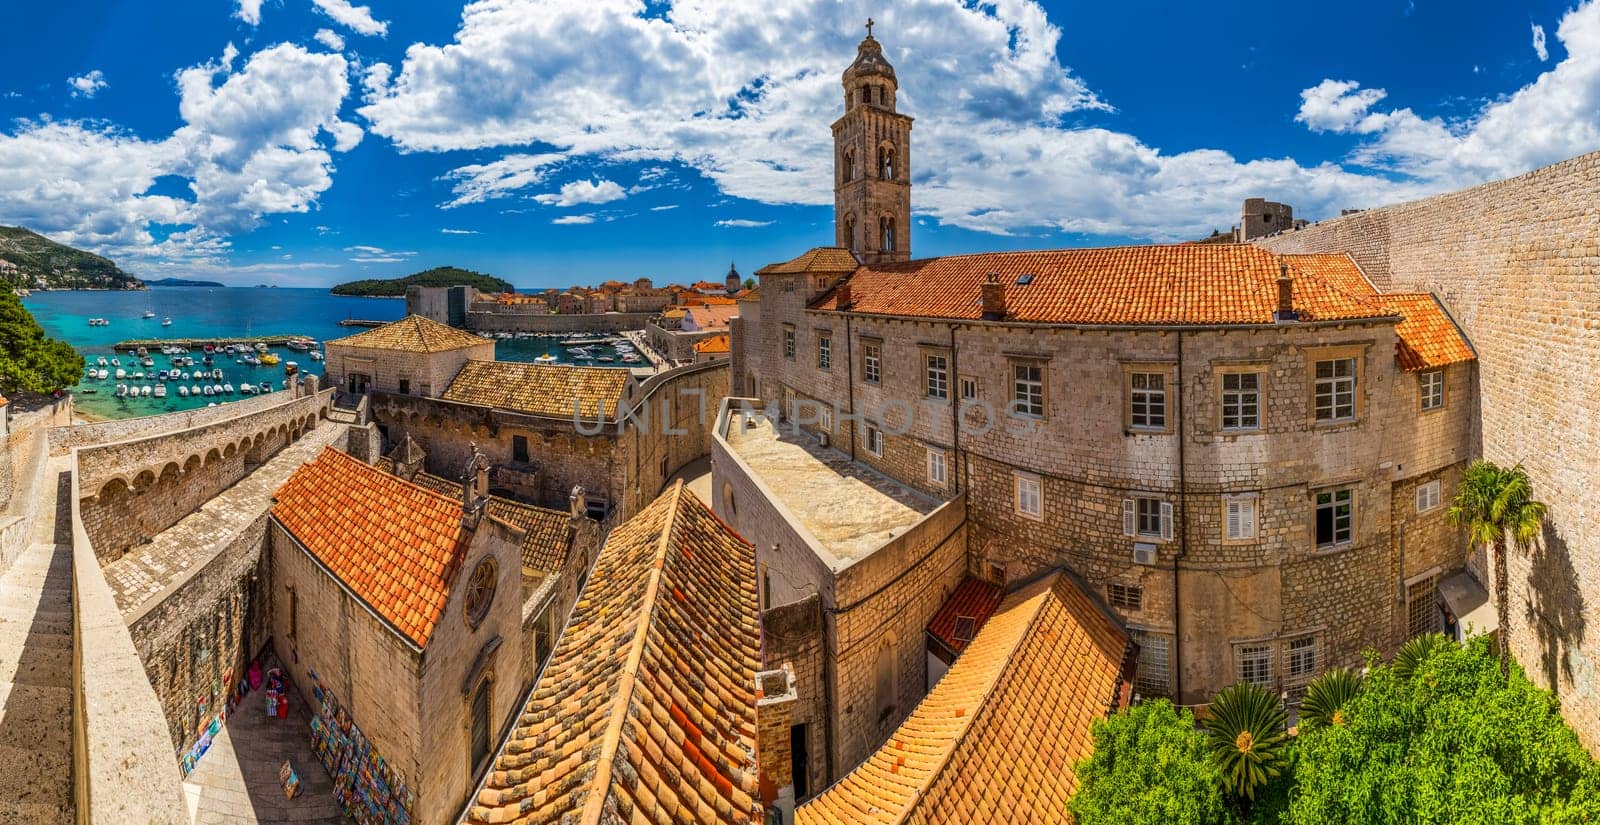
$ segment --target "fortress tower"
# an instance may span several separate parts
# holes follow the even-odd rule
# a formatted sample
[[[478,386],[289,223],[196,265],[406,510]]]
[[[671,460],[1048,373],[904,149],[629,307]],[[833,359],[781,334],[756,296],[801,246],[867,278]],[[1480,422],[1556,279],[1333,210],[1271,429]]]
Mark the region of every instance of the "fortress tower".
[[[907,260],[910,256],[910,132],[913,118],[896,111],[897,80],[894,71],[871,32],[873,22],[868,19],[866,37],[859,45],[857,58],[844,73],[845,114],[832,125],[836,155],[836,245],[848,248],[866,263]]]

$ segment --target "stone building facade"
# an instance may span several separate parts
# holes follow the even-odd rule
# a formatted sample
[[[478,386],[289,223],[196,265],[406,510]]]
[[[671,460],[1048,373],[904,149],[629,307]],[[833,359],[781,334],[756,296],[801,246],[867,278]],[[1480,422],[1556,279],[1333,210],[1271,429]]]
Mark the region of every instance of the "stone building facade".
[[[326,372],[329,385],[354,394],[377,391],[411,395],[431,396],[441,393],[467,360],[494,360],[496,343],[419,315],[410,315],[403,319],[365,332],[325,343]]]
[[[846,113],[832,125],[836,157],[835,198],[835,245],[858,253],[865,262],[904,261],[910,257],[910,132],[913,118],[896,110],[897,78],[878,41],[872,37],[870,24],[867,37],[860,43],[856,59],[843,75]]]

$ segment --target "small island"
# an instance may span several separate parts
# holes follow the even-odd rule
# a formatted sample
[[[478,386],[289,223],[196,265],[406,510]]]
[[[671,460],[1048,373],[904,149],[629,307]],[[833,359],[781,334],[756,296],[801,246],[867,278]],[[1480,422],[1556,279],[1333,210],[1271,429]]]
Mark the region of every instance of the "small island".
[[[515,291],[509,282],[489,275],[455,267],[445,266],[430,269],[400,278],[386,279],[367,279],[348,282],[334,286],[331,290],[332,294],[339,295],[371,297],[404,297],[408,286],[444,287],[467,285],[483,292],[495,293]]]
[[[213,281],[185,279],[169,277],[155,280],[151,280],[144,282],[149,286],[174,287],[225,287],[223,283]]]

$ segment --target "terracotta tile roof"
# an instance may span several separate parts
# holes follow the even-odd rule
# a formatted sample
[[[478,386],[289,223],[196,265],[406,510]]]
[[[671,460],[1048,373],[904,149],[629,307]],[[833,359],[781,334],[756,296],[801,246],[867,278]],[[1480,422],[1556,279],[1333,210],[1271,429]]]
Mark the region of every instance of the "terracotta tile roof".
[[[691,288],[698,291],[710,291],[714,292],[726,290],[726,284],[722,282],[701,281],[692,284]]]
[[[558,418],[573,418],[576,399],[584,417],[592,422],[598,414],[613,420],[618,405],[632,377],[630,371],[623,369],[492,361],[468,360],[440,397],[447,400]]]
[[[726,354],[731,351],[730,336],[726,333],[720,333],[694,343],[694,352],[704,354]]]
[[[571,521],[568,513],[491,495],[485,508],[488,515],[523,530],[525,534],[521,549],[522,565],[527,568],[543,572],[558,572],[566,559],[572,543]],[[418,485],[459,501],[463,492],[461,483],[423,472],[417,474],[413,481]]]
[[[326,448],[314,460],[300,467],[276,492],[271,514],[294,539],[383,619],[419,647],[425,647],[448,598],[449,588],[472,536],[461,528],[461,502],[408,482],[332,448]]]
[[[684,296],[683,304],[685,307],[706,306],[733,306],[737,303],[735,299],[719,295],[710,295],[695,293]]]
[[[666,309],[663,313],[663,317],[670,317],[681,318],[686,314],[687,310],[681,307],[673,307]]]
[[[725,329],[730,319],[737,316],[739,312],[737,305],[731,301],[728,305],[691,306],[687,308],[687,315],[700,330]]]
[[[962,255],[859,267],[851,276],[851,312],[979,320],[980,285],[989,272],[997,273],[1003,284],[1009,321],[1098,325],[1272,324],[1277,306],[1278,256],[1250,244],[1178,244]],[[1349,294],[1320,276],[1320,265],[1299,269],[1290,261],[1296,307],[1302,320],[1346,320],[1385,317],[1388,313],[1369,298]],[[812,304],[815,309],[837,310],[836,288]],[[1018,283],[1031,274],[1031,283]]]
[[[1416,371],[1436,368],[1455,363],[1476,360],[1476,355],[1462,332],[1430,293],[1397,293],[1380,295],[1378,300],[1391,312],[1402,315],[1404,319],[1397,327],[1398,338],[1396,360],[1402,371]]]
[[[840,247],[816,247],[798,257],[786,262],[771,264],[757,271],[757,276],[767,274],[846,273],[856,270],[859,264],[854,255],[847,249]]]
[[[1077,786],[1072,766],[1091,750],[1090,726],[1119,703],[1119,683],[1131,649],[1127,637],[1065,574],[1055,574],[1008,596],[971,645],[879,751],[826,791],[797,810],[796,825],[859,825],[863,823],[1070,823],[1066,803]]]
[[[486,339],[418,315],[410,315],[402,319],[364,332],[327,342],[331,345],[394,350],[419,353],[435,353],[480,346],[493,343]]]
[[[966,649],[974,635],[988,620],[1000,605],[1004,597],[1004,590],[996,585],[969,576],[964,578],[928,624],[927,632],[954,654],[959,654]],[[966,625],[964,620],[971,620],[971,628],[961,627],[962,634],[957,633],[958,624]]]
[[[755,677],[759,664],[759,625],[753,550],[679,483],[610,534],[568,625],[466,817],[468,823],[758,823],[755,758]]]
[[[737,296],[737,300],[744,301],[760,301],[760,291],[758,286],[741,291]]]
[[[1292,275],[1303,273],[1322,279],[1334,288],[1352,296],[1369,299],[1377,295],[1378,291],[1365,274],[1346,252],[1333,253],[1288,254],[1281,256],[1290,267]]]

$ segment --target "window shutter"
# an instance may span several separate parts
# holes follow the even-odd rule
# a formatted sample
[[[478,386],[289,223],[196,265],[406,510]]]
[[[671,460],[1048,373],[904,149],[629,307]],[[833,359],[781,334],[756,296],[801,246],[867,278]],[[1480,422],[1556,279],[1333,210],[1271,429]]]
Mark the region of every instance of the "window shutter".
[[[1173,538],[1173,508],[1171,504],[1163,501],[1160,505],[1161,531],[1161,535],[1163,539],[1169,540]]]
[[[1240,502],[1236,500],[1227,500],[1226,505],[1226,538],[1231,539],[1239,539],[1242,535]]]
[[[1135,533],[1135,514],[1134,501],[1131,499],[1122,499],[1122,527],[1124,536],[1133,536]]]
[[[1256,533],[1256,515],[1257,499],[1247,499],[1239,502],[1241,528],[1239,538],[1253,538]]]

